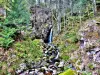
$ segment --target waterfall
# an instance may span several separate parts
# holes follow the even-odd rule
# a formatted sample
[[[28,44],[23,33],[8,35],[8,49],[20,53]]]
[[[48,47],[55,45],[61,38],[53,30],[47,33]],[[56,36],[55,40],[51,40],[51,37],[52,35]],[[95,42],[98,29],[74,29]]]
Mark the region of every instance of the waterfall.
[[[49,38],[48,37],[49,42],[47,43],[51,43],[52,42],[53,32],[51,28]]]

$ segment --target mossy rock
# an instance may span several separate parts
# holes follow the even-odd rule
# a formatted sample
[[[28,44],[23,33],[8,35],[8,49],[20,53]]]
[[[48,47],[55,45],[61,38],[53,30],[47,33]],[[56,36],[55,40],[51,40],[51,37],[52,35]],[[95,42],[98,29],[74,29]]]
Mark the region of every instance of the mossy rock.
[[[71,69],[69,69],[64,72],[58,75],[76,75],[77,73],[77,72]]]
[[[94,69],[94,65],[91,63],[88,64],[89,69],[93,70]]]

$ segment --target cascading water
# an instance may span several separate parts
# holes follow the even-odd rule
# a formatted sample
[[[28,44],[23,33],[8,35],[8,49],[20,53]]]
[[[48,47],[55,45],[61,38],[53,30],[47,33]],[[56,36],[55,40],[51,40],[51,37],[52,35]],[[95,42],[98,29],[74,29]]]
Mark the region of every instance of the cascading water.
[[[48,43],[51,43],[52,42],[53,32],[51,28],[50,33],[48,40]]]

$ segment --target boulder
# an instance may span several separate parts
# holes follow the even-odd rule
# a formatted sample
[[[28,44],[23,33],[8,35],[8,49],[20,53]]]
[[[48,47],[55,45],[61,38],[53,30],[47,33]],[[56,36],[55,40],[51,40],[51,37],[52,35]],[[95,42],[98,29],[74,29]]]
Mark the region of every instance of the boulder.
[[[50,10],[50,9],[44,7],[44,8],[39,6],[35,6],[30,8],[31,14],[31,21],[33,30],[33,34],[34,34],[36,38],[41,39],[45,40],[43,41],[47,43],[48,42],[48,38],[52,27],[52,14]]]

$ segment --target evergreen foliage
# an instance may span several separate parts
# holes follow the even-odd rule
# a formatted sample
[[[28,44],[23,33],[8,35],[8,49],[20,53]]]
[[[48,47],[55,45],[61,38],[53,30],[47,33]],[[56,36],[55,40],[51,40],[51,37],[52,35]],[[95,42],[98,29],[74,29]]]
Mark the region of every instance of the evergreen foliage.
[[[7,11],[7,18],[12,25],[12,23],[17,24],[28,24],[30,19],[29,18],[29,14],[28,5],[26,0],[12,0],[7,3],[9,3],[9,7],[10,11]]]

